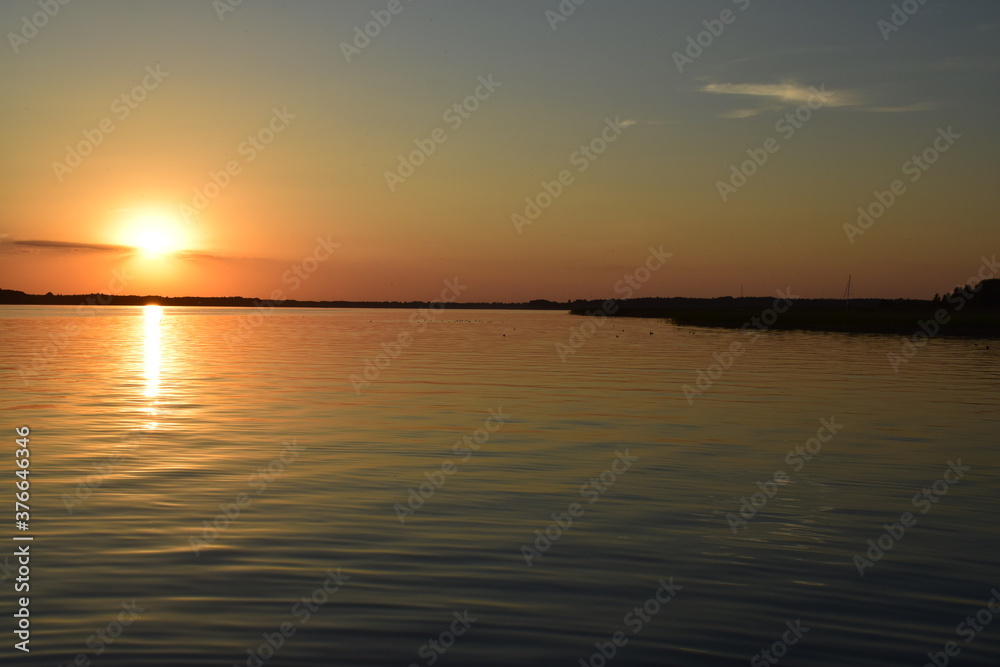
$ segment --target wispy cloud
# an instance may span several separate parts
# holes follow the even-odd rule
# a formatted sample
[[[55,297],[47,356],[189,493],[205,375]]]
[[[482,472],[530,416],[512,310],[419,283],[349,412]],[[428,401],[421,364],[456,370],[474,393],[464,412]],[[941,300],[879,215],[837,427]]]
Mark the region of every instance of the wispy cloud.
[[[850,106],[861,104],[858,95],[852,91],[838,90],[827,90],[820,86],[808,86],[793,82],[786,82],[774,84],[755,84],[711,83],[703,86],[700,91],[714,94],[737,95],[762,98],[768,100],[777,100],[788,105],[804,103],[817,97],[817,91],[821,91],[824,99],[824,106]]]
[[[0,251],[7,252],[42,252],[46,251],[79,253],[84,252],[109,253],[135,255],[141,254],[141,250],[135,247],[124,245],[102,244],[45,240],[10,240],[10,235],[0,235]],[[180,251],[169,254],[170,257],[183,260],[211,260],[252,259],[256,258],[237,257],[194,251]]]
[[[721,118],[731,118],[736,119],[747,118],[755,116],[774,110],[773,107],[761,107],[757,108],[734,109],[718,114]]]
[[[653,120],[631,119],[627,119],[620,122],[623,127],[632,127],[638,125],[653,126],[676,123],[678,121],[672,120]]]
[[[3,244],[26,249],[56,249],[76,251],[82,251],[87,250],[92,251],[115,252],[132,252],[137,249],[128,246],[84,243],[42,240],[20,240],[18,241],[11,241]]]
[[[793,82],[781,83],[746,83],[742,84],[724,83],[708,83],[699,88],[701,92],[722,95],[731,95],[756,98],[758,103],[756,107],[744,107],[727,110],[717,115],[722,118],[737,119],[747,118],[773,111],[780,111],[786,108],[817,100],[821,101],[824,107],[836,107],[847,108],[851,111],[878,113],[909,113],[927,111],[940,108],[940,104],[934,102],[922,101],[894,105],[869,101],[868,96],[857,90],[829,90],[822,86],[808,86]]]
[[[173,257],[185,260],[256,260],[262,258],[224,255],[194,251],[179,251],[172,254]]]

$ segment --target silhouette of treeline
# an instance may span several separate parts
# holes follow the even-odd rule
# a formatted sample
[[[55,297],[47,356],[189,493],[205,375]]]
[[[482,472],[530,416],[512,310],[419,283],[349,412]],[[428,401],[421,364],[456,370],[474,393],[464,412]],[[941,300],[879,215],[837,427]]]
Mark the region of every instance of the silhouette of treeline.
[[[940,334],[1000,337],[1000,278],[981,282],[976,292],[967,285],[928,300],[902,299],[830,299],[795,299],[789,309],[767,325],[767,329],[796,329],[847,332],[913,334],[920,321],[929,321],[943,311],[948,321],[940,326]],[[707,298],[673,297],[648,297],[619,300],[577,300],[562,302],[539,299],[526,302],[466,302],[441,304],[448,309],[560,310],[579,315],[599,315],[669,319],[680,325],[740,328],[772,308],[776,297],[729,297]],[[279,303],[248,297],[164,297],[156,295],[56,294],[35,295],[15,290],[0,289],[0,304],[29,305],[92,305],[137,306],[156,304],[167,306],[256,308],[260,307],[301,308],[389,308],[408,309],[425,308],[436,303],[420,301],[321,301],[289,300]]]
[[[768,329],[830,331],[838,332],[912,334],[921,329],[921,321],[942,335],[1000,337],[1000,279],[990,279],[979,284],[975,292],[967,285],[928,300],[900,299],[795,299],[789,309],[764,326]],[[713,299],[674,298],[641,298],[614,302],[615,312],[608,312],[604,302],[591,301],[571,309],[572,314],[668,319],[680,325],[730,328],[757,327],[764,313],[775,304],[775,297],[720,297]],[[939,326],[929,325],[935,320]]]
[[[286,308],[393,308],[408,309],[428,307],[436,302],[414,301],[340,301],[286,300],[282,302],[274,302],[263,299],[233,296],[229,297],[166,297],[155,295],[109,295],[100,293],[67,295],[48,293],[44,295],[28,294],[23,291],[0,289],[0,304],[15,305],[88,305],[137,306],[156,304],[165,306],[267,308],[272,306]],[[503,309],[568,310],[584,302],[556,302],[545,300],[535,300],[528,302],[515,302],[447,303],[442,305],[450,309]]]

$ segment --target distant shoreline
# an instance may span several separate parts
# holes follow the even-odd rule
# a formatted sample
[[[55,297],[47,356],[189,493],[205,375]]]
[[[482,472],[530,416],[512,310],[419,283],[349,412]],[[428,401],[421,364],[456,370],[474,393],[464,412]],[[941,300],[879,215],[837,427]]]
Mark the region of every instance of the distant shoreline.
[[[127,306],[157,305],[187,307],[347,309],[417,309],[433,307],[456,310],[519,310],[562,311],[577,315],[664,319],[681,326],[735,329],[799,330],[823,332],[913,335],[922,330],[935,330],[934,335],[970,337],[1000,338],[1000,305],[991,298],[972,298],[963,300],[857,299],[848,303],[835,299],[796,299],[790,308],[767,323],[759,320],[776,301],[771,297],[669,298],[643,298],[623,300],[578,300],[563,302],[536,300],[525,302],[485,302],[445,303],[418,301],[310,301],[288,300],[278,302],[246,297],[164,297],[156,295],[109,295],[105,294],[35,295],[13,290],[0,290],[0,305]],[[939,326],[933,327],[936,315]]]
[[[13,290],[0,290],[0,305],[55,305],[78,306],[139,306],[152,305],[194,307],[279,308],[346,309],[354,308],[377,309],[405,309],[426,308],[435,305],[439,302],[417,301],[338,301],[295,300],[289,299],[278,301],[249,297],[166,297],[155,295],[111,295],[99,293],[89,294],[61,295],[48,294],[44,295],[30,294]],[[569,311],[585,302],[555,302],[544,300],[535,300],[530,302],[441,303],[445,308],[456,309],[556,310]]]

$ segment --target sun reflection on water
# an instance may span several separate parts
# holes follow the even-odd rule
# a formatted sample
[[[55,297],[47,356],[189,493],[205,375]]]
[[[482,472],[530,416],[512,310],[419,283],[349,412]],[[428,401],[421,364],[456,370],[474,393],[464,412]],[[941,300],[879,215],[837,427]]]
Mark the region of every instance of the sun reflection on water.
[[[144,394],[146,398],[154,399],[159,395],[162,354],[161,322],[164,314],[162,306],[156,305],[147,305],[144,309],[145,327],[144,350],[146,384]],[[147,410],[152,419],[157,415],[156,401],[152,400]],[[151,420],[146,426],[150,429],[157,429],[157,423]]]

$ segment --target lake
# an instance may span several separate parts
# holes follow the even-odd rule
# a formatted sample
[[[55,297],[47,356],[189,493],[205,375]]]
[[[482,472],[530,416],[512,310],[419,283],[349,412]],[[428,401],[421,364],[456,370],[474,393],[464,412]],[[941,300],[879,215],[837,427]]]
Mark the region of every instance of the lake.
[[[886,356],[899,350],[901,337],[769,331],[753,338],[735,330],[677,327],[663,320],[579,318],[563,312],[247,309],[10,307],[0,309],[3,346],[2,403],[10,452],[1,465],[4,489],[15,490],[15,427],[30,427],[30,530],[4,527],[10,545],[30,545],[30,655],[13,650],[15,555],[2,562],[5,616],[3,664],[186,665],[759,665],[923,665],[952,642],[954,665],[996,665],[1000,654],[1000,622],[986,604],[1000,587],[1000,452],[1000,350],[988,341],[935,339],[895,373]],[[734,342],[744,343],[742,355],[727,357]]]

